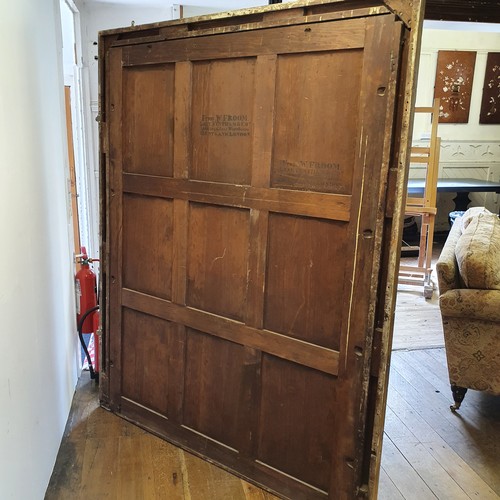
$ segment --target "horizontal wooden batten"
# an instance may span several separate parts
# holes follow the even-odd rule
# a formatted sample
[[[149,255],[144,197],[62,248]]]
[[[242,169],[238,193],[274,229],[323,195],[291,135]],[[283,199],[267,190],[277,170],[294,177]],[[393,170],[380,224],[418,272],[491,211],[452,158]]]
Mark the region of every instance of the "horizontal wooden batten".
[[[425,164],[429,163],[429,157],[423,156],[411,156],[410,161],[410,163],[420,163]]]
[[[318,193],[272,188],[263,188],[170,178],[123,173],[123,192],[133,194],[185,200],[196,202],[250,209],[265,210],[273,212],[294,214],[346,222],[350,220],[351,204],[351,195]]]
[[[411,148],[411,154],[425,154],[429,155],[430,153],[430,148],[428,147],[423,147],[415,146]]]
[[[428,271],[428,268],[421,266],[406,266],[402,265],[401,267],[400,265],[400,275],[406,276],[410,277],[417,272],[424,273]]]
[[[306,26],[291,26],[262,31],[259,37],[255,37],[251,32],[241,32],[225,34],[223,47],[217,36],[209,36],[196,39],[179,39],[145,45],[128,46],[123,48],[123,66],[131,66],[153,64],[161,64],[185,61],[196,61],[245,57],[254,57],[258,55],[265,55],[295,53],[305,53],[364,48],[366,19],[351,19],[338,24],[334,29],[327,23],[310,23]]]
[[[282,26],[286,23],[290,26],[324,22],[340,21],[375,15],[381,15],[391,13],[386,7],[375,6],[373,7],[354,9],[349,11],[329,12],[318,14],[309,14],[311,7],[307,9],[301,9],[301,14],[292,15],[294,12],[284,12],[291,15],[285,19],[281,17],[270,17],[269,14],[263,16],[264,21],[247,22],[237,25],[223,25],[217,26],[217,20],[208,20],[204,18],[190,18],[180,20],[178,24],[166,27],[158,23],[154,24],[157,33],[153,35],[147,27],[131,28],[129,37],[125,34],[111,43],[111,47],[116,47],[171,40],[191,38],[229,33],[251,31],[261,29],[267,29]]]
[[[184,325],[188,327],[223,339],[265,352],[274,356],[285,359],[336,376],[338,372],[338,366],[339,352],[334,350],[312,344],[268,330],[259,330],[235,321],[203,311],[171,303],[169,301],[128,289],[122,289],[122,306],[154,316],[165,320]]]

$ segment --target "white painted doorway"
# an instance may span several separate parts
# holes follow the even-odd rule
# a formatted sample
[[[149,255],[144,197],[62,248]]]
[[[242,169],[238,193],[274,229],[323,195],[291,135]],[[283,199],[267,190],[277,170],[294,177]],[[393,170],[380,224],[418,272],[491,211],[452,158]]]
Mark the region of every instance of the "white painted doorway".
[[[80,23],[80,13],[73,0],[60,0],[60,5],[63,45],[63,61],[64,83],[70,108],[73,148],[75,179],[76,204],[72,204],[78,212],[78,228],[81,245],[86,247],[90,256],[98,259],[99,253],[98,228],[98,168],[97,163],[93,157],[93,143],[91,117],[91,110],[85,107],[84,102],[90,102],[84,97],[88,91],[83,63]],[[80,253],[80,248],[76,248],[75,244],[75,253]]]

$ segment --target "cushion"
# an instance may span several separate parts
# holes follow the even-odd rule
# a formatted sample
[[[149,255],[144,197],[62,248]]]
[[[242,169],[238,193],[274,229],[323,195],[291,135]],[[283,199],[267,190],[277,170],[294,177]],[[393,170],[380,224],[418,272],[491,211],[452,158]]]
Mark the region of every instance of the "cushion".
[[[469,223],[457,242],[455,253],[461,278],[467,288],[480,289],[493,289],[500,290],[500,219],[496,215],[484,212],[469,218]]]
[[[461,228],[462,232],[466,229],[473,217],[474,217],[482,213],[491,214],[491,212],[484,207],[472,207],[466,211],[465,212],[462,216],[461,219],[461,224],[462,224]]]

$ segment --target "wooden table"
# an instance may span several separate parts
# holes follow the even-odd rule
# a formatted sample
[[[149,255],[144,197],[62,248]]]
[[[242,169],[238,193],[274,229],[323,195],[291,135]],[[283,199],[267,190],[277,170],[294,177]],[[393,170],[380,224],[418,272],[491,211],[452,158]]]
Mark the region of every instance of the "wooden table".
[[[500,193],[500,182],[489,181],[470,178],[447,178],[443,179],[438,179],[437,192],[453,192],[458,194],[453,200],[455,203],[455,211],[466,211],[470,201],[469,194],[472,192],[491,192]],[[419,194],[423,194],[424,190],[424,179],[410,179],[408,182],[408,194],[412,195]]]

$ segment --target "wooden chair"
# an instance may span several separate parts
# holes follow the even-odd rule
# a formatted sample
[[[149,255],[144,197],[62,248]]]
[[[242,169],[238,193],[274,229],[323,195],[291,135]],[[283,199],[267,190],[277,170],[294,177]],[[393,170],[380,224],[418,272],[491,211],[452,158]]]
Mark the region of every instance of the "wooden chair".
[[[440,145],[440,139],[437,135],[437,130],[439,118],[439,111],[440,99],[435,99],[432,107],[417,107],[414,113],[430,113],[432,121],[430,143],[428,147],[411,147],[410,164],[425,164],[426,170],[424,192],[422,197],[407,196],[405,211],[406,216],[420,217],[421,226],[419,246],[408,246],[403,243],[402,252],[415,249],[418,253],[417,265],[401,265],[399,272],[399,283],[419,286],[423,286],[423,293],[425,298],[431,298],[434,290],[434,285],[431,279],[432,270],[431,265],[435,220],[436,213],[437,189]]]

